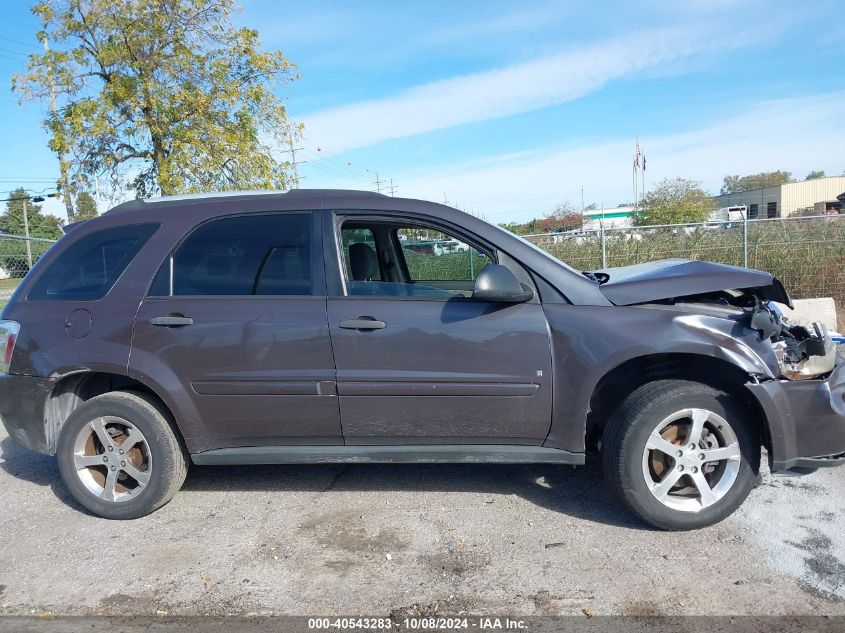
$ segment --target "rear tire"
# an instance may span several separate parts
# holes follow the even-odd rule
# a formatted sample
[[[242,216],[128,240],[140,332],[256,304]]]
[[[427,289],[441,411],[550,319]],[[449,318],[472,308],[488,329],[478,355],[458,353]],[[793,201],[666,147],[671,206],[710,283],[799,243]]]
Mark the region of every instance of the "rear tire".
[[[629,395],[612,415],[603,434],[601,451],[604,474],[617,495],[634,514],[654,526],[666,530],[686,530],[704,527],[725,519],[740,506],[754,486],[759,469],[760,445],[750,414],[733,395],[704,384],[680,380],[663,380],[646,384]]]
[[[132,519],[147,515],[167,503],[181,487],[186,477],[188,464],[185,454],[167,418],[154,400],[140,392],[112,392],[91,398],[72,413],[60,432],[57,450],[58,465],[63,481],[75,499],[83,506],[95,514],[108,519]]]

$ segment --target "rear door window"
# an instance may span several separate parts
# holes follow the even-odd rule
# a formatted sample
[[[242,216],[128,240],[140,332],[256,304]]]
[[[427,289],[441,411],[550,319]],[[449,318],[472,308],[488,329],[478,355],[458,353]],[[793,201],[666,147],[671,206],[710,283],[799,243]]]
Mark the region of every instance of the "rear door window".
[[[142,224],[102,230],[83,237],[63,251],[42,275],[28,295],[28,300],[64,300],[87,301],[101,299],[107,294],[148,239],[158,228],[159,224]]]
[[[212,221],[197,228],[178,248],[159,274],[151,291],[151,296],[190,296],[311,295],[311,256],[310,215],[306,213],[280,213],[231,217]]]

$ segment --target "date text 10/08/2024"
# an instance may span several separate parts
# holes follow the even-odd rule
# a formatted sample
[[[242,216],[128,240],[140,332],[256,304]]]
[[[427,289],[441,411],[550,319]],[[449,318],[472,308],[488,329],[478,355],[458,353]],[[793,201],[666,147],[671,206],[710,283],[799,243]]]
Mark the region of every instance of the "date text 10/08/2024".
[[[308,618],[308,630],[355,630],[388,631],[396,628],[408,630],[490,630],[522,630],[526,628],[525,620],[507,618],[491,617],[414,617],[395,620],[388,618],[368,618],[364,617],[348,618]]]

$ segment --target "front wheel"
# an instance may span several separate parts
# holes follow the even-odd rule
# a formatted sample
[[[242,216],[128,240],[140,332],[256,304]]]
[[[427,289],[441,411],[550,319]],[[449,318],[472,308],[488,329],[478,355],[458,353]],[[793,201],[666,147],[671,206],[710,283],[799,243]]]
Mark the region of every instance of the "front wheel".
[[[92,398],[80,406],[69,416],[60,433],[57,450],[58,465],[63,481],[76,500],[87,509],[102,517],[112,519],[131,519],[149,514],[169,501],[185,480],[187,472],[187,460],[173,429],[158,405],[144,394],[129,392],[112,392]]]
[[[704,384],[679,380],[664,380],[647,384],[634,391],[613,414],[604,432],[602,442],[602,459],[605,474],[620,500],[640,518],[661,529],[682,530],[699,528],[718,522],[731,514],[746,498],[754,485],[759,467],[760,447],[750,416],[734,396]]]

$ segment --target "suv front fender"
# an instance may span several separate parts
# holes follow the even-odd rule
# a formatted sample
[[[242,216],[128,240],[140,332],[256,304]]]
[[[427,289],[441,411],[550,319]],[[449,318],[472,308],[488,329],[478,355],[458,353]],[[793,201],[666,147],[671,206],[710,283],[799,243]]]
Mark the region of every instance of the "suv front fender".
[[[761,380],[773,380],[776,375],[777,361],[769,344],[756,333],[734,320],[651,306],[580,306],[556,304],[544,306],[550,327],[555,375],[551,430],[543,446],[559,448],[573,452],[582,452],[586,449],[585,437],[587,421],[594,392],[604,377],[632,360],[651,357],[675,357],[683,364],[683,358],[700,358],[723,363],[738,379],[737,388]],[[661,375],[653,379],[683,376]]]

